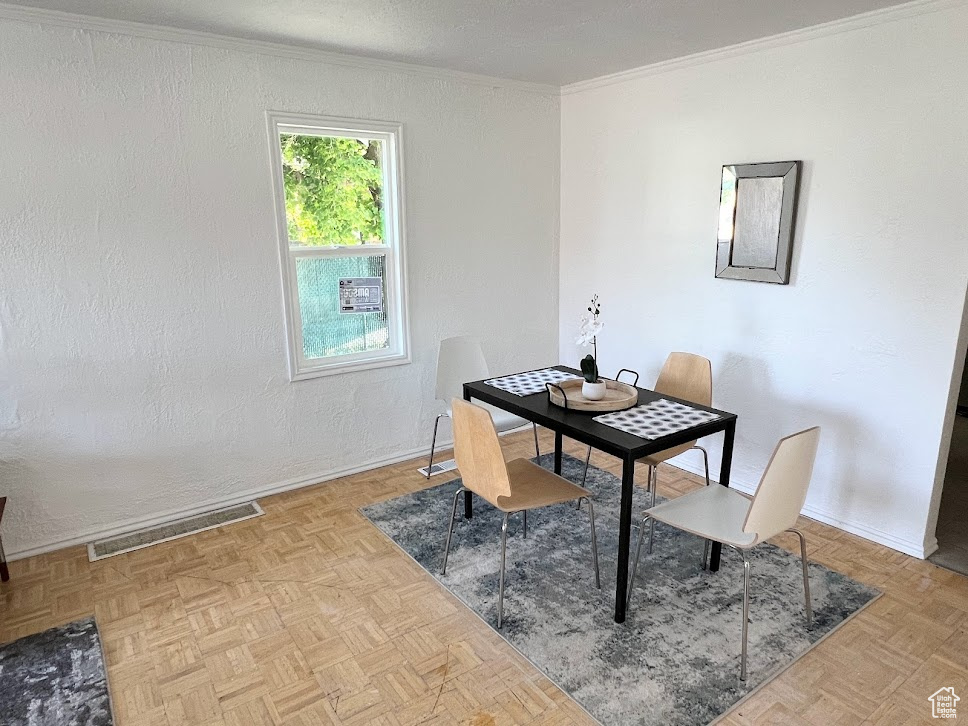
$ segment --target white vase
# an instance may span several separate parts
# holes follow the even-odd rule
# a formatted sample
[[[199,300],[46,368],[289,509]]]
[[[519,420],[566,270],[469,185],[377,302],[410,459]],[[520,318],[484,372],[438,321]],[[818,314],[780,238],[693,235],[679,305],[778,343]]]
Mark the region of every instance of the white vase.
[[[605,397],[607,388],[605,382],[600,380],[594,383],[588,382],[586,379],[582,384],[582,394],[585,399],[595,401],[601,400]]]

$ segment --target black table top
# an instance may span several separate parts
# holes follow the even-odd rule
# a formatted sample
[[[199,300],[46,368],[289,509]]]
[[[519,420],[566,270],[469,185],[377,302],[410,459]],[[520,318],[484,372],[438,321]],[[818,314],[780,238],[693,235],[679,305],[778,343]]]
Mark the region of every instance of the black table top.
[[[728,423],[737,419],[735,414],[704,406],[639,387],[639,405],[660,399],[666,399],[717,414],[719,418],[652,440],[648,440],[592,420],[603,412],[589,412],[563,408],[550,403],[547,391],[521,397],[486,384],[482,380],[464,384],[464,395],[490,404],[598,449],[619,457],[641,458],[724,430]],[[582,376],[579,370],[565,366],[553,366],[553,368]]]

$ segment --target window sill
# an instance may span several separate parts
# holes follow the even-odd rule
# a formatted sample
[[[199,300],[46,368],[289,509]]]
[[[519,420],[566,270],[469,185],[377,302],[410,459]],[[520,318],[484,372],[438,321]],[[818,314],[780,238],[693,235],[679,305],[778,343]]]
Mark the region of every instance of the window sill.
[[[310,367],[294,372],[290,376],[290,381],[293,382],[333,375],[400,365],[406,365],[412,362],[409,352],[376,358],[353,361],[336,362]]]

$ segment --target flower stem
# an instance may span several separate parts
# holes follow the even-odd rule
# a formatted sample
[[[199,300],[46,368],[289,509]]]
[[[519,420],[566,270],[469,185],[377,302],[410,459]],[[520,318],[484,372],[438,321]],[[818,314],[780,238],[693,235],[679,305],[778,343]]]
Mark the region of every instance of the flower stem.
[[[597,357],[597,336],[593,336],[593,356],[595,363],[595,368],[594,373],[596,381],[597,382],[599,374],[598,368]]]

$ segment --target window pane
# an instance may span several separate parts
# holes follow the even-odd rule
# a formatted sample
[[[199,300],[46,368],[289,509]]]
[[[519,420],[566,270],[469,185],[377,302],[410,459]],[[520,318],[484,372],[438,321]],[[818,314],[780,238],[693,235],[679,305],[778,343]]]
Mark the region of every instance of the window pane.
[[[385,257],[381,255],[352,257],[296,258],[296,268],[300,311],[302,322],[303,353],[306,359],[316,359],[385,349],[389,347],[388,323],[386,309]],[[383,311],[361,313],[341,312],[340,299],[340,279],[377,278],[381,280]]]
[[[383,192],[383,170],[384,144],[382,140],[288,134],[280,134],[288,233],[290,244],[313,246],[376,244],[384,243]]]

